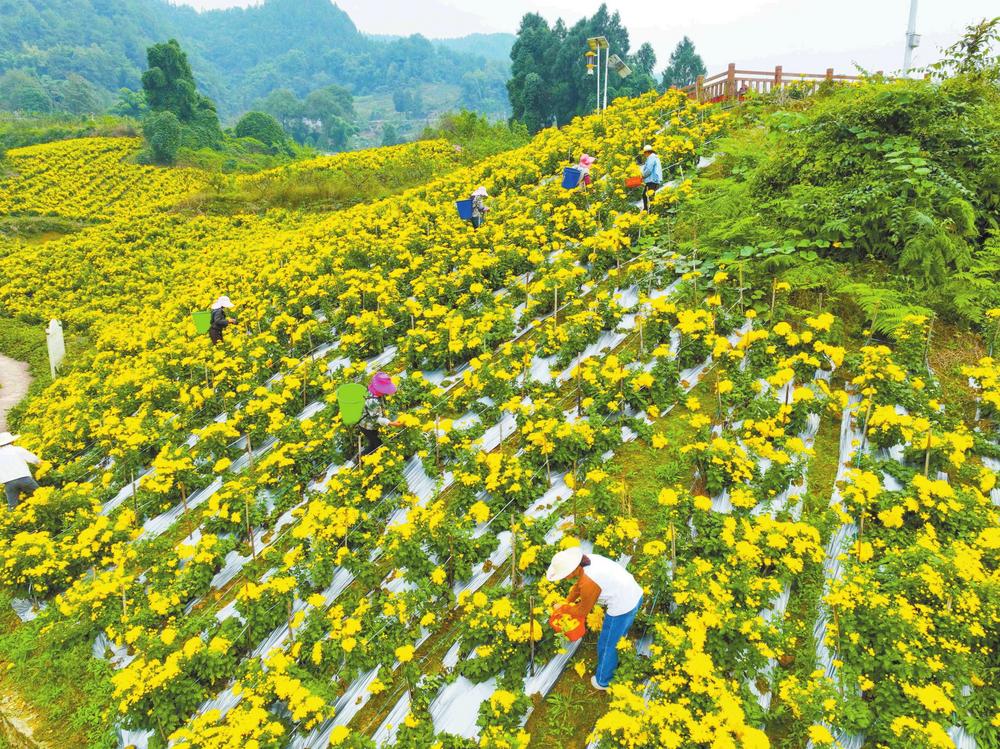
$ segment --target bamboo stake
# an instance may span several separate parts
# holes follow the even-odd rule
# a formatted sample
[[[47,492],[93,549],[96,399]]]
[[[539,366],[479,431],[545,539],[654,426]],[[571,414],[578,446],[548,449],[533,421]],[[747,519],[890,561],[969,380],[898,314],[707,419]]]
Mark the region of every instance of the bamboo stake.
[[[932,438],[932,432],[931,428],[928,428],[926,443],[924,467],[924,476],[928,478],[931,452]]]
[[[534,676],[535,649],[534,638],[534,616],[533,595],[529,592],[529,607],[528,632],[530,648],[530,658],[529,675]]]

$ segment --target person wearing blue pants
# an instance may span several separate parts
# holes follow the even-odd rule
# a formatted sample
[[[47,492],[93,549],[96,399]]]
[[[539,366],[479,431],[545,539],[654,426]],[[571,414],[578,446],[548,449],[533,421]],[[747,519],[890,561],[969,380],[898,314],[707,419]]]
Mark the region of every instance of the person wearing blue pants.
[[[643,601],[643,591],[634,578],[623,566],[608,558],[595,554],[585,555],[578,545],[554,554],[546,575],[550,583],[565,579],[577,579],[566,600],[569,605],[564,612],[580,622],[586,618],[598,602],[605,606],[605,615],[598,643],[598,661],[596,673],[591,680],[592,686],[603,691],[607,689],[617,668],[619,660],[617,646],[621,639],[626,636]]]

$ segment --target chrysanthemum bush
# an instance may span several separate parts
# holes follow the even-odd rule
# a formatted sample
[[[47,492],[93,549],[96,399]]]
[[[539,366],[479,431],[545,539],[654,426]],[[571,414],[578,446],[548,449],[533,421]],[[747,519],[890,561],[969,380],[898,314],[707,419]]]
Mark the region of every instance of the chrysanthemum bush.
[[[721,124],[672,94],[626,102],[608,112],[599,130],[592,118],[540,136],[530,149],[484,163],[392,200],[320,218],[290,214],[186,219],[150,211],[141,221],[122,219],[51,245],[51,253],[27,263],[40,280],[66,282],[53,312],[95,330],[96,352],[37,400],[24,424],[24,442],[47,456],[42,477],[58,486],[4,519],[8,529],[32,533],[37,563],[28,568],[49,574],[48,589],[63,589],[54,609],[64,616],[88,616],[134,656],[115,681],[116,696],[125,725],[150,728],[162,740],[185,722],[201,702],[234,682],[242,697],[236,710],[194,718],[177,740],[212,745],[224,736],[274,743],[285,732],[329,717],[319,708],[352,676],[378,665],[390,670],[451,601],[451,585],[481,563],[546,485],[551,472],[592,459],[618,429],[589,402],[565,432],[557,397],[559,386],[514,381],[531,357],[532,347],[508,343],[516,329],[559,309],[558,324],[590,308],[599,314],[585,321],[611,330],[622,318],[608,290],[632,282],[624,269],[639,250],[633,243],[656,217],[632,215],[613,163],[656,130],[665,112],[678,111],[684,135],[664,159],[685,158]],[[337,384],[364,376],[364,364],[340,359],[381,353],[389,344],[400,344],[388,369],[472,366],[450,413],[445,392],[418,376],[405,376],[395,405],[408,414],[398,435],[376,458],[335,476],[317,492],[312,480],[328,466],[342,462],[354,446],[331,403]],[[507,396],[481,411],[484,419],[501,405],[514,414],[527,450],[486,453],[476,447],[483,425],[452,431],[446,424],[486,394]],[[584,145],[607,156],[608,178],[587,194],[567,193],[540,178],[557,169],[566,149]],[[230,328],[225,345],[211,350],[187,317],[222,288],[239,301],[240,332]],[[496,197],[490,223],[475,234],[454,218],[451,199],[482,181]],[[453,486],[447,502],[423,503],[407,494],[401,468],[415,449],[428,473]],[[538,574],[545,524],[521,521],[519,574]],[[211,582],[235,550],[248,558],[250,540],[265,551],[230,583]],[[594,339],[581,320],[568,340],[555,327],[529,336],[551,335],[555,355]],[[118,271],[86,286],[72,262],[84,255]],[[323,594],[339,572],[354,580],[332,606]],[[249,658],[265,635],[286,626],[276,651]],[[586,265],[575,265],[566,244],[586,240]],[[142,294],[159,304],[155,315],[126,300]],[[57,557],[84,542],[93,559]],[[278,704],[277,721],[260,719],[257,706]],[[48,592],[23,573],[7,583]],[[167,509],[183,510],[174,525],[156,515]],[[498,746],[508,738],[499,727],[486,729]],[[126,243],[132,251],[118,260],[112,248]],[[585,291],[600,283],[593,309]],[[20,298],[7,286],[0,293],[16,304]],[[148,520],[143,542],[130,543]],[[476,373],[495,384],[481,390]],[[40,301],[49,286],[37,283]]]
[[[840,696],[826,717],[830,723],[888,745],[951,746],[946,730],[959,724],[985,747],[996,741],[1000,717],[991,685],[996,666],[996,634],[1000,613],[996,576],[1000,538],[997,530],[1000,513],[989,497],[996,484],[996,473],[979,464],[968,427],[941,405],[939,386],[920,355],[914,356],[904,344],[898,358],[887,347],[864,347],[855,383],[863,395],[857,418],[867,418],[867,440],[886,450],[865,454],[847,478],[839,513],[857,528],[856,540],[844,556],[842,577],[835,581],[824,601],[833,619],[826,642],[835,653]],[[926,340],[926,319],[910,318],[896,337],[902,341]],[[991,375],[987,360],[968,372],[989,383]],[[887,450],[901,447],[898,463]],[[979,394],[988,398],[988,387]]]

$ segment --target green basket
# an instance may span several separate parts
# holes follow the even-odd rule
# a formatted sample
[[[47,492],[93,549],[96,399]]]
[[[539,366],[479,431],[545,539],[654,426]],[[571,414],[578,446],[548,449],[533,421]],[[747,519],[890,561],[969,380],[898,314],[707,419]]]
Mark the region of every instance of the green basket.
[[[337,389],[337,400],[343,424],[349,426],[356,424],[360,421],[363,413],[364,403],[367,396],[367,390],[363,385],[356,383],[345,383]]]
[[[192,319],[197,333],[202,334],[207,333],[211,325],[211,311],[197,311],[192,313]]]

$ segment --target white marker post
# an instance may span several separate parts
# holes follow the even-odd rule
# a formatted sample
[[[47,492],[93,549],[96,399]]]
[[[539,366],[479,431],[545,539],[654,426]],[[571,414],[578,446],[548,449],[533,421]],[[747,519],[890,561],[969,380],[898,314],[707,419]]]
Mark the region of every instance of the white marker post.
[[[65,355],[65,345],[62,325],[57,319],[51,319],[47,329],[47,343],[50,366],[51,377],[55,379],[59,365],[62,363]]]

